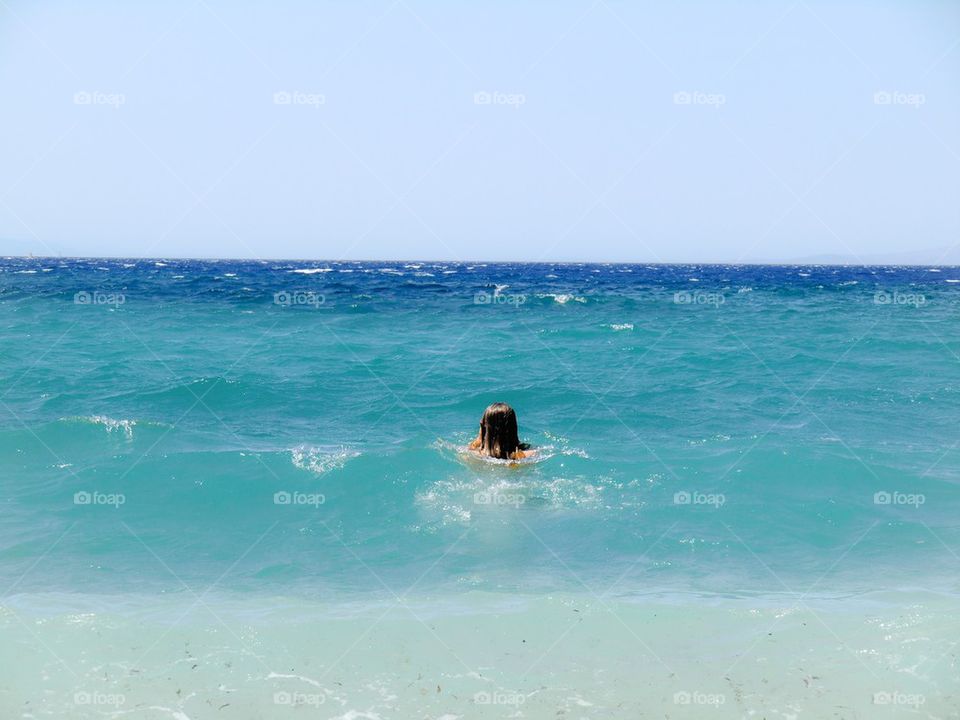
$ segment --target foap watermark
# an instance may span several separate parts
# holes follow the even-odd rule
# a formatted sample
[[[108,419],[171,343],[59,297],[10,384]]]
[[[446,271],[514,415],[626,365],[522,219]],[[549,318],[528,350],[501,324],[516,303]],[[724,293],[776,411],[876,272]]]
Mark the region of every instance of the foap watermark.
[[[497,105],[510,106],[518,110],[526,101],[526,95],[519,93],[509,93],[498,91],[475,91],[473,97],[473,101],[475,105]]]
[[[290,91],[282,90],[273,93],[273,104],[278,105],[291,105],[312,107],[317,109],[321,106],[326,104],[326,97],[323,93],[308,92],[297,90]]]
[[[325,303],[325,295],[311,291],[279,291],[274,293],[274,304],[284,307],[297,306],[308,306],[318,308]]]
[[[717,108],[722,107],[726,102],[726,95],[719,93],[710,93],[702,91],[687,91],[678,91],[673,93],[673,103],[676,105],[692,105],[707,106]]]
[[[83,290],[75,293],[73,297],[74,304],[79,305],[109,305],[118,307],[126,302],[126,298],[123,293],[115,292],[89,291]]]
[[[726,701],[726,696],[721,693],[708,693],[694,690],[696,691],[679,691],[673,694],[673,704],[680,705],[717,706],[724,705]]]
[[[923,293],[903,292],[896,290],[891,291],[880,290],[875,292],[873,301],[875,305],[910,306],[917,308],[926,304],[927,300]]]
[[[316,508],[326,503],[325,495],[320,493],[307,493],[296,491],[279,491],[274,494],[273,499],[274,505],[306,506],[310,506]]]
[[[98,691],[81,691],[74,693],[73,699],[75,704],[79,706],[93,706],[118,707],[126,703],[126,698],[124,694],[116,693],[106,693]]]
[[[901,706],[917,708],[925,704],[926,700],[925,695],[917,693],[905,693],[897,691],[881,691],[873,694],[873,704],[880,706]]]
[[[720,493],[705,493],[694,491],[681,490],[673,494],[673,503],[676,505],[707,505],[718,509],[726,503],[726,498],[724,494]]]
[[[911,506],[918,508],[926,502],[925,494],[916,493],[905,493],[897,491],[877,491],[872,498],[875,505],[884,505]]]
[[[925,104],[926,98],[923,93],[911,93],[894,90],[877,90],[873,96],[873,101],[875,105],[900,105],[912,107],[916,109]]]
[[[73,503],[76,505],[94,505],[98,506],[102,505],[111,506],[116,509],[126,503],[126,496],[122,493],[105,493],[98,491],[79,491],[73,494]]]
[[[475,704],[482,705],[516,706],[521,705],[525,702],[527,696],[522,693],[506,691],[482,691],[474,694],[473,698]]]
[[[90,91],[82,90],[74,93],[72,102],[76,105],[85,105],[108,106],[117,109],[126,103],[126,96],[122,93],[98,91]]]
[[[726,302],[724,293],[719,292],[705,291],[697,290],[695,291],[679,291],[674,293],[673,298],[674,304],[682,305],[707,306],[718,307]]]
[[[506,493],[493,490],[488,490],[475,493],[473,497],[474,503],[480,505],[512,506],[518,507],[526,502],[525,495],[518,493]]]
[[[280,691],[273,694],[273,701],[275,705],[292,706],[318,707],[324,703],[326,698],[323,693],[309,693]]]
[[[474,295],[473,301],[475,305],[504,305],[518,307],[527,302],[527,296],[524,294],[508,294],[497,291],[493,293],[485,292],[479,292]]]

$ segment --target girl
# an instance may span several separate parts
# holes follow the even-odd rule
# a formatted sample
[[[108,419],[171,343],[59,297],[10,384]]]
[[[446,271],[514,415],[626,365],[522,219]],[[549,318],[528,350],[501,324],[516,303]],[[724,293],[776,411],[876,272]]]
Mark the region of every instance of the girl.
[[[519,441],[517,420],[515,412],[510,406],[505,403],[498,402],[492,404],[485,410],[480,422],[479,434],[467,447],[481,455],[501,459],[510,459],[515,460],[527,457],[532,453],[525,452],[530,446]]]

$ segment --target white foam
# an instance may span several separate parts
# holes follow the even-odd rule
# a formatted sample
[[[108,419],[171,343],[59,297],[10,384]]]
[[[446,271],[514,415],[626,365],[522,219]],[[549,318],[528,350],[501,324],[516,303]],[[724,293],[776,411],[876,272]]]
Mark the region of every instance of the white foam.
[[[562,294],[546,293],[537,295],[538,298],[551,298],[556,302],[563,305],[573,301],[580,303],[587,303],[587,298],[580,296],[576,296],[572,294]]]
[[[125,435],[127,439],[132,439],[133,435],[133,429],[137,422],[136,420],[122,419],[116,419],[101,415],[90,416],[75,418],[80,421],[104,426],[108,433],[112,433],[116,431],[120,431]]]
[[[603,487],[589,483],[581,478],[560,477],[551,479],[523,477],[509,478],[493,478],[492,477],[454,478],[436,481],[416,494],[416,500],[419,505],[434,510],[441,515],[443,524],[471,522],[474,512],[499,514],[518,511],[532,503],[544,504],[555,509],[594,508],[601,506]]]
[[[587,452],[578,448],[571,447],[568,439],[545,431],[543,435],[549,440],[557,445],[547,444],[540,447],[540,451],[543,455],[545,459],[552,457],[555,450],[562,455],[569,456],[577,456],[585,459],[589,459]]]
[[[333,470],[342,468],[349,459],[359,456],[359,452],[343,447],[334,449],[302,445],[290,450],[293,465],[300,469],[309,471],[319,475]]]

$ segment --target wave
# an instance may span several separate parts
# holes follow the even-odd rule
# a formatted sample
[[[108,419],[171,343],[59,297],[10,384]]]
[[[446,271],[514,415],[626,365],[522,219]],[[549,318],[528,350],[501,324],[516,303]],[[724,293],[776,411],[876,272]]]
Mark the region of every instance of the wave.
[[[333,448],[324,448],[306,445],[302,445],[290,450],[292,463],[297,468],[321,475],[344,466],[347,461],[360,455],[357,451],[345,447]]]
[[[92,416],[83,416],[64,418],[60,418],[60,420],[70,422],[70,421],[104,426],[108,434],[116,432],[120,432],[129,440],[133,440],[133,429],[137,424],[137,420],[125,419],[116,419],[103,415],[96,415]]]
[[[539,298],[544,299],[550,298],[555,302],[562,305],[566,304],[570,302],[587,303],[587,299],[584,297],[571,294],[545,293],[539,293],[535,296]]]

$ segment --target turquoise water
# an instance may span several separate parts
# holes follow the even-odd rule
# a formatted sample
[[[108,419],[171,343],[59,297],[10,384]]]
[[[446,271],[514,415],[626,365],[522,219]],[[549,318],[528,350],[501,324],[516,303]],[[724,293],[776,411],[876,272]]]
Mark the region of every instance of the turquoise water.
[[[220,631],[206,657],[232,652],[239,668],[251,644],[277,664],[233,679],[258,715],[245,715],[234,701],[218,717],[286,717],[292,709],[245,685],[252,675],[267,685],[313,674],[279,669],[292,642],[301,661],[376,675],[334,710],[332,695],[300,704],[324,717],[402,717],[425,698],[418,690],[401,712],[407,674],[488,675],[504,660],[514,630],[500,638],[490,618],[541,637],[539,669],[573,652],[550,619],[557,607],[611,611],[589,639],[569,640],[593,677],[532,676],[543,689],[514,687],[522,673],[510,671],[501,692],[531,693],[529,703],[480,703],[467,689],[445,710],[429,679],[431,717],[541,717],[621,717],[610,708],[653,713],[661,699],[678,718],[691,709],[651,681],[650,695],[612,669],[643,656],[675,673],[696,665],[699,675],[676,691],[726,697],[718,715],[748,716],[746,701],[721,677],[732,661],[772,718],[839,702],[876,709],[874,694],[911,687],[925,702],[880,709],[953,718],[960,525],[960,435],[960,269],[415,263],[237,262],[6,259],[0,263],[0,498],[0,587],[9,652],[23,659],[25,677],[0,697],[10,716],[95,716],[105,708],[68,700],[78,692],[118,692],[102,668],[124,668],[126,708],[146,717],[210,717],[165,685],[184,648],[163,650],[171,637],[198,644]],[[522,437],[539,450],[533,461],[511,466],[468,459],[461,454],[487,404],[505,400],[517,409]],[[779,646],[782,677],[797,672],[797,687],[773,688],[762,683],[754,641],[798,603],[822,637],[798,623],[791,641]],[[876,661],[880,677],[864,672],[814,696],[790,695],[817,687],[813,671],[787,667],[807,639],[816,658],[832,669]],[[408,601],[420,609],[385,623],[388,650],[352,645],[351,624]],[[156,686],[129,687],[140,655],[107,635],[152,636]],[[431,637],[421,618],[450,632],[422,654],[397,649]],[[308,617],[330,630],[331,656],[311,643]],[[496,660],[453,661],[483,640]],[[273,614],[294,607],[300,630],[280,639],[293,626]],[[181,611],[201,597],[205,619]],[[460,617],[485,630],[468,641]],[[62,678],[54,691],[32,677]],[[75,661],[83,668],[73,677],[61,670]]]

